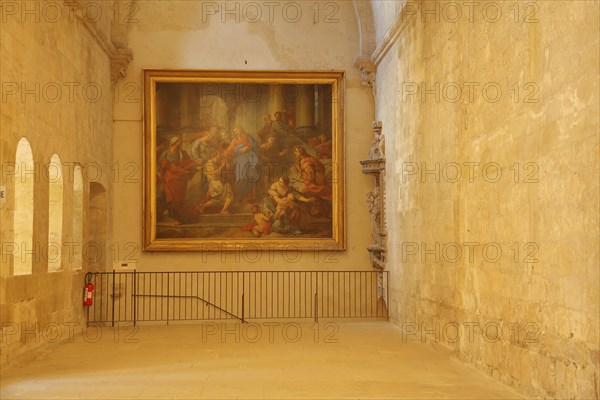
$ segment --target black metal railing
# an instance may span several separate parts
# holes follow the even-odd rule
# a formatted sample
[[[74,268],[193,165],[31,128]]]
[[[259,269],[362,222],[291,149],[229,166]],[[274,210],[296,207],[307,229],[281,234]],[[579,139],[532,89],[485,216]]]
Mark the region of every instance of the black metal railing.
[[[95,286],[93,303],[87,310],[87,323],[107,323],[164,321],[168,323],[172,321],[227,319],[237,319],[241,321],[260,319],[310,318],[316,320],[320,318],[367,318],[388,319],[388,271],[227,271],[205,272],[89,272],[84,279]]]

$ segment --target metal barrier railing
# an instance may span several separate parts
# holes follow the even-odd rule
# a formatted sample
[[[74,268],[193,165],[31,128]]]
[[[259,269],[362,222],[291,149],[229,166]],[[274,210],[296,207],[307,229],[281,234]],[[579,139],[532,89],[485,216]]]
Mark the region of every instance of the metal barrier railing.
[[[93,304],[87,308],[87,323],[105,323],[165,321],[167,323],[175,321],[226,319],[237,319],[241,321],[260,319],[312,318],[316,321],[320,318],[367,318],[388,319],[388,271],[227,271],[205,272],[88,272],[84,279],[95,286]]]

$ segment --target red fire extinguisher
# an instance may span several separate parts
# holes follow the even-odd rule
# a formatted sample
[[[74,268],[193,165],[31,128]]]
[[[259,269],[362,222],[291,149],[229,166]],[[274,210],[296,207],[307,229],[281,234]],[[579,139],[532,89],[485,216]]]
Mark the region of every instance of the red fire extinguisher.
[[[84,291],[83,302],[84,306],[89,307],[91,306],[93,302],[93,298],[94,286],[91,282],[91,278],[86,285],[85,284]]]

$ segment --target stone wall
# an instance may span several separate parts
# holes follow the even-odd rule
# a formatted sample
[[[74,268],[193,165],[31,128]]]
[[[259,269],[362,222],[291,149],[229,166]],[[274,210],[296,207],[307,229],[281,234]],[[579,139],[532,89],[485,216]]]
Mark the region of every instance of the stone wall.
[[[358,53],[358,32],[352,3],[347,1],[307,3],[282,2],[273,7],[253,2],[230,2],[224,9],[221,2],[159,1],[144,1],[135,16],[136,22],[129,25],[129,45],[136,56],[128,68],[128,78],[119,82],[113,136],[115,145],[113,156],[115,163],[137,167],[129,180],[116,183],[113,206],[114,244],[121,249],[129,245],[137,251],[129,258],[136,262],[139,270],[151,271],[260,269],[267,270],[368,270],[370,266],[366,249],[371,235],[364,227],[370,226],[365,195],[372,181],[361,174],[359,160],[367,157],[372,134],[369,127],[373,117],[373,97],[370,89],[361,85],[359,73],[353,66],[353,59]],[[242,70],[344,70],[346,74],[345,88],[346,164],[346,223],[347,251],[318,253],[306,251],[292,258],[279,251],[265,253],[258,257],[233,252],[214,254],[163,252],[142,253],[142,145],[143,141],[141,92],[142,68]]]
[[[530,396],[566,398],[598,398],[599,358],[598,148],[598,3],[582,1],[524,2],[408,2],[389,30],[398,34],[398,40],[377,45],[389,48],[377,69],[376,118],[383,121],[388,157],[388,217],[391,281],[391,307],[393,320],[403,328],[404,336],[442,343],[452,348],[458,357]]]
[[[96,256],[93,248],[83,252],[88,237],[98,230],[110,231],[108,217],[91,225],[86,221],[90,181],[100,185],[110,198],[112,178],[106,174],[111,164],[112,152],[112,97],[110,81],[110,60],[102,45],[103,38],[109,38],[112,15],[107,3],[81,2],[84,14],[60,2],[3,2],[0,35],[0,71],[2,90],[0,113],[0,154],[2,166],[2,183],[6,198],[0,205],[2,253],[0,285],[1,361],[6,361],[33,348],[68,339],[70,329],[79,334],[83,325],[83,308],[81,299],[84,274]],[[14,276],[13,249],[15,238],[24,228],[14,214],[15,205],[23,200],[15,197],[15,186],[21,178],[19,169],[23,165],[15,165],[17,144],[24,137],[29,142],[33,155],[33,169],[28,172],[33,181],[33,238],[25,256],[32,260],[32,274]],[[63,179],[63,201],[62,240],[49,245],[49,184],[53,179],[48,167],[53,153],[61,158]],[[74,172],[77,165],[83,173],[83,215],[77,218],[75,209]],[[56,272],[48,272],[47,250],[55,245],[61,248],[61,268]],[[110,212],[110,201],[100,204],[107,216]],[[80,231],[82,239],[74,239]]]

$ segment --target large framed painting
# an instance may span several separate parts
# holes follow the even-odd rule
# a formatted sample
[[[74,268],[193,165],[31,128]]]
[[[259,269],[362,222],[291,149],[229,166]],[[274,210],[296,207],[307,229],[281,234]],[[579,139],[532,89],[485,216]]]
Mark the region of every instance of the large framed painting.
[[[345,250],[344,131],[344,73],[340,71],[239,71],[173,70],[146,69],[143,73],[144,87],[144,250],[150,251],[281,250]]]

